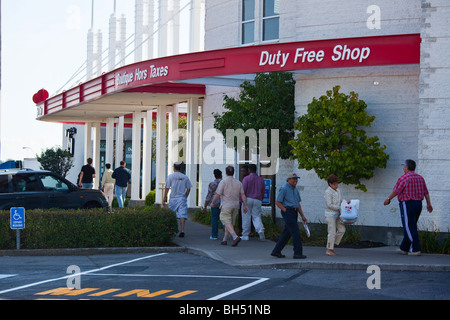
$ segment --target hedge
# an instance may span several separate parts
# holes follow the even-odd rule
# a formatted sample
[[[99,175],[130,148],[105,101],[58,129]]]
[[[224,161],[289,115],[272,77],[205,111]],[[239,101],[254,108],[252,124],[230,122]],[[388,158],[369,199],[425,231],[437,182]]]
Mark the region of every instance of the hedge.
[[[153,206],[148,207],[124,208],[114,212],[107,212],[101,209],[79,210],[26,210],[25,229],[21,230],[21,248],[26,249],[71,248],[110,247],[126,247],[161,246],[170,245],[171,241],[178,230],[176,215],[168,209]],[[10,211],[0,211],[0,249],[14,249],[16,245],[16,231],[10,229]]]

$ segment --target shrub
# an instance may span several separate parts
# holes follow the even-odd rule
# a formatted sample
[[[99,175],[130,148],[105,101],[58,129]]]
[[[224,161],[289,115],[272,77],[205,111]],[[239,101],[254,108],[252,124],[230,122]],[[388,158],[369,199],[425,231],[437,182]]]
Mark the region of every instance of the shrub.
[[[151,190],[147,195],[145,199],[145,204],[146,206],[150,206],[154,205],[155,202],[156,190]]]
[[[124,247],[157,246],[168,245],[178,230],[177,220],[175,214],[167,209],[152,206],[148,207],[125,208],[115,212],[111,213],[96,209],[86,210],[30,210],[26,212],[26,228],[21,231],[21,248],[27,249],[48,248],[78,248],[101,247]],[[16,244],[15,236],[16,232],[10,229],[9,212],[3,210],[0,214],[0,249],[14,249]]]

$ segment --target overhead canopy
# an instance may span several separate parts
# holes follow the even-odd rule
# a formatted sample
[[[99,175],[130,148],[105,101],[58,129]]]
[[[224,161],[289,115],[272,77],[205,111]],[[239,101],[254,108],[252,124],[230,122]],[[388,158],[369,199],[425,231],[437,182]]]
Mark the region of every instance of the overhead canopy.
[[[263,72],[311,70],[316,69],[405,64],[420,64],[420,34],[334,39],[240,47],[178,55],[144,61],[119,68],[50,98],[38,104],[37,120],[64,122],[104,122],[108,118],[122,116],[133,112],[147,110],[153,106],[170,105],[186,101],[190,98],[201,98],[205,96],[205,85],[228,85],[237,86],[245,80],[253,80],[255,73]]]

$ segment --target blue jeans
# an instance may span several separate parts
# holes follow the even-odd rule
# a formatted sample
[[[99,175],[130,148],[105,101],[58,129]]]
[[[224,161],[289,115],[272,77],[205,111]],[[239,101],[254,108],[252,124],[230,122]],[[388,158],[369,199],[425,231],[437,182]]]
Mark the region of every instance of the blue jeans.
[[[127,189],[127,187],[121,187],[117,185],[115,185],[115,192],[118,203],[119,208],[123,208],[125,200]]]
[[[401,250],[407,252],[416,252],[421,250],[418,231],[417,227],[417,223],[422,210],[422,201],[418,200],[399,201],[399,203],[402,223],[404,231],[404,237],[400,247]]]
[[[212,220],[211,225],[211,237],[216,238],[218,237],[218,224],[219,222],[223,229],[225,228],[219,218],[221,209],[218,207],[211,207],[211,216]]]
[[[299,226],[297,222],[298,214],[297,209],[287,208],[285,212],[281,212],[285,225],[284,229],[273,250],[273,253],[280,253],[287,243],[291,236],[293,241],[294,251],[294,255],[302,255],[302,245]]]
[[[93,189],[93,183],[82,183],[82,188],[91,189]]]

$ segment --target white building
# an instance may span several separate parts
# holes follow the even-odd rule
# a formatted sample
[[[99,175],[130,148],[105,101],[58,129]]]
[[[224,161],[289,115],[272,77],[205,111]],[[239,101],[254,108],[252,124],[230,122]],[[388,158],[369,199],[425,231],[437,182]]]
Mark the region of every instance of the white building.
[[[380,0],[375,4],[358,0],[341,1],[285,0],[205,0],[204,15],[204,50],[191,50],[190,54],[159,57],[116,68],[40,104],[41,115],[37,118],[46,121],[87,122],[83,162],[89,153],[98,154],[99,140],[95,139],[91,149],[90,125],[98,132],[101,123],[106,123],[106,155],[112,159],[113,141],[120,144],[124,115],[132,114],[133,154],[140,154],[141,130],[136,128],[143,126],[143,189],[147,192],[149,176],[148,151],[151,146],[148,125],[153,111],[157,113],[156,174],[157,186],[165,181],[167,161],[164,150],[166,114],[170,113],[169,122],[172,126],[177,103],[186,103],[188,116],[187,155],[187,174],[195,181],[200,162],[199,201],[190,196],[190,207],[201,204],[207,192],[206,186],[213,178],[212,172],[216,168],[223,169],[229,164],[211,159],[211,142],[210,135],[214,120],[212,113],[222,111],[223,95],[237,94],[239,83],[258,72],[283,71],[293,72],[296,80],[295,104],[297,115],[305,114],[308,103],[336,85],[341,85],[341,92],[355,91],[368,105],[368,113],[377,116],[367,135],[378,135],[390,158],[386,169],[377,169],[374,178],[365,182],[368,192],[357,191],[351,186],[342,186],[344,197],[361,200],[358,224],[374,231],[372,238],[393,243],[401,225],[398,206],[393,203],[386,208],[383,203],[402,173],[400,163],[409,158],[416,160],[418,173],[425,177],[434,209],[431,214],[423,210],[420,222],[421,228],[446,232],[450,229],[450,124],[450,30],[447,23],[450,12],[450,4],[444,0]],[[276,189],[282,186],[289,172],[297,172],[301,177],[299,184],[305,216],[312,222],[324,222],[323,197],[327,182],[319,180],[313,171],[299,170],[296,162],[282,160],[276,175]],[[139,201],[139,172],[134,171],[132,200]],[[198,110],[201,115],[201,139],[195,136]],[[198,15],[193,20],[193,35],[201,35]],[[140,157],[132,156],[133,167],[140,166]],[[192,5],[193,15],[203,12]],[[235,156],[232,163],[238,167]]]

